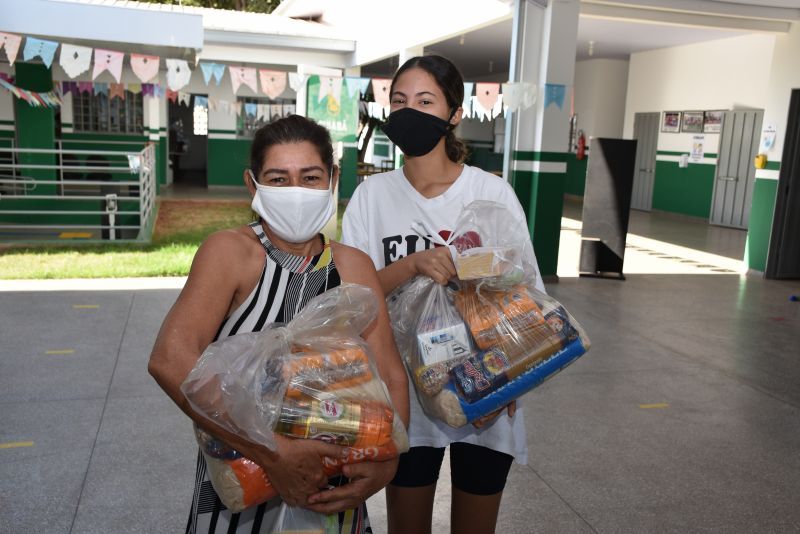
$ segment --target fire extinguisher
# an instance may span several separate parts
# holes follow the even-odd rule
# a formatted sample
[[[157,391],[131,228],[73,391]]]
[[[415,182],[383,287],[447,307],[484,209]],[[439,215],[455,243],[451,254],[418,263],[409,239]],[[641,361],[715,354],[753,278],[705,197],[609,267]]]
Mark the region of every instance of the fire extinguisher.
[[[577,143],[576,158],[577,160],[581,160],[585,158],[586,144],[586,140],[584,135],[582,131],[579,132]]]

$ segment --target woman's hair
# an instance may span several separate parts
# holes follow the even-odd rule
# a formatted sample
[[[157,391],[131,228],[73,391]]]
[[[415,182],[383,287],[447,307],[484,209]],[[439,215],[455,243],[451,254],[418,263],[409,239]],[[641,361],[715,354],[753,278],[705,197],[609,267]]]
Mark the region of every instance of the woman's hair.
[[[464,84],[462,75],[457,68],[450,60],[438,55],[427,55],[414,57],[406,61],[398,70],[393,77],[390,91],[390,95],[398,78],[406,71],[413,68],[420,68],[432,76],[446,97],[451,119],[458,108],[462,106],[464,99]],[[445,141],[445,148],[448,159],[456,163],[462,163],[467,158],[467,149],[464,143],[453,134],[454,125],[450,125]]]
[[[333,167],[333,150],[331,138],[327,129],[308,118],[298,115],[291,115],[263,126],[256,131],[251,147],[250,162],[250,167],[257,180],[263,164],[264,157],[269,148],[275,145],[304,142],[305,141],[312,143],[316,148],[322,161],[327,167],[329,174]]]

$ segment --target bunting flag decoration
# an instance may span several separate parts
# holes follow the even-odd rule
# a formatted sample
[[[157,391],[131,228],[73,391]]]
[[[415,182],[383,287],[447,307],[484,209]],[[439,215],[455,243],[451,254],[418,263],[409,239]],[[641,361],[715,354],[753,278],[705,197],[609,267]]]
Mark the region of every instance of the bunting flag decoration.
[[[127,85],[127,90],[134,94],[140,94],[142,91],[142,84],[136,83],[132,83]]]
[[[218,100],[213,98],[209,98],[208,101],[208,107],[209,111],[213,111],[216,112],[218,108]]]
[[[284,71],[280,71],[261,69],[259,72],[259,76],[263,93],[267,95],[271,99],[275,99],[285,91],[287,84],[287,73]]]
[[[245,112],[247,116],[254,119],[257,118],[257,104],[253,103],[245,103],[244,108],[245,106]]]
[[[136,76],[144,83],[150,82],[154,78],[157,76],[160,64],[160,58],[157,56],[144,55],[131,53],[130,56],[131,67]]]
[[[474,86],[474,82],[464,82],[464,99],[462,105],[462,118],[470,116],[472,112],[472,94]]]
[[[499,99],[500,89],[500,85],[497,83],[476,83],[476,99],[482,109],[483,117],[491,118],[492,113]]]
[[[154,97],[159,98],[161,98],[165,96],[166,92],[167,89],[163,86],[159,84],[155,84],[154,87],[153,91]]]
[[[553,102],[559,109],[563,108],[564,101],[566,93],[566,86],[561,84],[551,84],[547,83],[545,87],[544,108],[547,108]]]
[[[74,79],[75,77],[88,71],[91,65],[92,52],[92,48],[67,44],[62,44],[59,63],[69,77]]]
[[[178,93],[177,91],[173,91],[169,89],[167,89],[166,94],[167,99],[173,103],[177,103]]]
[[[88,81],[84,82],[83,81],[81,82],[77,82],[78,89],[79,93],[87,93],[92,94],[93,90],[93,83]]]
[[[17,98],[25,101],[30,105],[34,107],[49,107],[53,108],[61,105],[62,101],[57,92],[54,91],[44,92],[43,93],[30,91],[17,87],[4,79],[0,78],[0,86],[12,93]]]
[[[29,61],[39,56],[49,69],[53,61],[56,50],[59,44],[58,42],[43,40],[30,37],[26,37],[25,46],[23,52],[23,58],[25,61]]]
[[[185,86],[189,83],[191,75],[191,71],[186,60],[174,59],[165,59],[167,67],[167,84],[170,90],[177,91]]]
[[[101,94],[107,96],[109,95],[109,85],[106,83],[93,83],[93,95],[99,95]]]
[[[296,113],[296,106],[293,104],[284,104],[283,107],[283,117],[287,117]]]
[[[308,75],[296,73],[295,71],[288,73],[289,84],[290,88],[296,92],[304,85],[308,78]]]
[[[391,79],[381,79],[373,78],[372,81],[374,100],[377,104],[385,108],[390,106],[390,97],[389,93],[391,84]]]
[[[109,100],[112,100],[114,98],[119,98],[124,101],[125,97],[125,84],[113,83],[110,86],[109,96]]]
[[[257,104],[256,118],[261,121],[269,121],[269,116],[270,104]]]
[[[194,97],[194,107],[198,107],[207,108],[209,107],[209,101],[208,97],[204,96],[199,96],[199,95]]]
[[[92,78],[94,80],[103,72],[107,70],[114,78],[118,84],[120,81],[124,54],[120,52],[96,48],[94,51],[94,66]]]
[[[14,83],[14,80],[12,75],[2,72],[0,72],[0,79],[2,79],[12,84]]]
[[[526,82],[509,82],[502,84],[502,96],[503,104],[507,111],[516,111],[522,109],[527,109],[535,103],[536,92],[533,84]]]
[[[363,96],[369,88],[370,78],[358,77],[345,77],[345,83],[350,97],[356,96],[356,92]]]
[[[179,104],[188,107],[190,106],[191,95],[192,94],[180,91],[178,93],[177,99]]]
[[[153,97],[154,95],[154,85],[150,83],[143,83],[142,86],[142,93],[143,97]]]
[[[61,81],[61,89],[62,95],[70,94],[73,96],[79,96],[78,82],[68,81]]]
[[[320,82],[320,86],[318,98],[318,102],[322,102],[326,97],[330,97],[336,106],[341,100],[341,93],[343,81],[342,77],[322,76],[320,74],[319,78]]]
[[[208,86],[211,79],[213,77],[217,86],[220,84],[225,72],[225,65],[216,63],[206,62],[201,62],[199,65],[203,74],[205,85]]]
[[[4,32],[0,32],[0,48],[4,48],[10,65],[13,66],[16,59],[22,38],[21,36]]]
[[[256,68],[229,66],[229,70],[231,78],[233,93],[236,94],[241,86],[243,84],[249,87],[254,93],[258,93]]]
[[[223,113],[230,113],[230,104],[228,101],[224,100],[220,100],[218,103],[218,110]]]
[[[273,104],[268,107],[270,108],[269,115],[269,119],[272,121],[279,119],[283,117],[283,106],[280,104]]]
[[[233,115],[241,115],[243,107],[241,100],[236,102],[232,102],[230,106],[232,116]]]

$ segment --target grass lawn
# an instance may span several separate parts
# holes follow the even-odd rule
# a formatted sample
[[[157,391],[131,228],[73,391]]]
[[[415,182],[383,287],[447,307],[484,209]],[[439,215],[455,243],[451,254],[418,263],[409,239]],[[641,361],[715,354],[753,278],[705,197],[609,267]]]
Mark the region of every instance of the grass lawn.
[[[13,247],[0,250],[0,279],[110,278],[114,277],[167,276],[184,276],[188,274],[192,259],[198,247],[205,237],[217,230],[250,223],[252,214],[248,202],[232,201],[204,201],[161,199],[152,241],[148,244],[80,244]]]

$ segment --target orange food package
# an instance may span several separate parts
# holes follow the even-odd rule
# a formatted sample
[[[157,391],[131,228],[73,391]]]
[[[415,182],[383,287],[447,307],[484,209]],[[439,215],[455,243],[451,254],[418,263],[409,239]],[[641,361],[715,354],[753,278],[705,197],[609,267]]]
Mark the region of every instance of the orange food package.
[[[294,352],[284,359],[284,371],[289,379],[289,383],[286,394],[287,398],[298,398],[319,391],[329,391],[352,387],[369,381],[373,379],[367,354],[358,346],[350,346],[345,348],[322,352],[296,347],[299,352]]]

